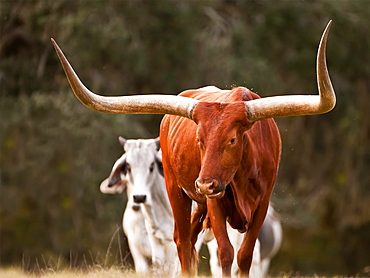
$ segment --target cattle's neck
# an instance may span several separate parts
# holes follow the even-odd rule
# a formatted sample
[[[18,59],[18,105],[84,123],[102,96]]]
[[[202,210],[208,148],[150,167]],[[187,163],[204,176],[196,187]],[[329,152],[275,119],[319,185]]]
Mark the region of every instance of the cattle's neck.
[[[172,225],[174,224],[172,222],[173,216],[172,212],[165,187],[164,177],[158,175],[158,180],[153,183],[150,190],[151,198],[151,203],[145,203],[141,204],[143,212],[145,219],[150,225],[153,231],[166,230],[170,227],[169,231],[173,229]]]
[[[234,176],[237,170],[241,160],[244,146],[243,137],[244,132],[252,127],[252,123],[247,121],[243,102],[218,103],[206,102],[200,102],[197,106],[193,113],[194,119],[198,126],[197,131],[197,139],[201,157],[201,170],[195,184],[197,192],[211,198],[219,198],[223,196],[226,185],[230,183]]]
[[[165,185],[165,181],[163,176],[160,174],[158,169],[156,169],[156,175],[151,186],[151,192],[153,200],[153,207],[155,208],[155,212],[153,212],[159,214],[158,218],[162,218],[167,217],[172,219],[173,215],[172,214],[172,210],[169,201]]]

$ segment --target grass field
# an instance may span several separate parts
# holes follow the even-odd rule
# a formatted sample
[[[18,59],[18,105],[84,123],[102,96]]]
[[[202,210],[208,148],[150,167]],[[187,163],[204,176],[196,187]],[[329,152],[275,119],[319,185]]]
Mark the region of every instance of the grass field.
[[[130,270],[124,270],[117,268],[102,269],[101,267],[95,266],[88,270],[67,270],[55,271],[51,269],[45,269],[36,274],[34,273],[26,273],[20,269],[14,268],[8,268],[0,269],[0,278],[30,278],[34,277],[67,278],[125,278],[145,278],[149,276],[145,275],[139,275]],[[288,273],[280,276],[277,278],[290,278],[294,277],[301,278],[307,278],[310,276],[296,276]],[[331,277],[325,276],[319,276],[315,275],[309,277],[318,278],[341,278],[346,276],[335,276]],[[209,278],[206,276],[199,276],[199,278]],[[354,277],[360,277],[359,275]]]
[[[14,268],[0,269],[0,278],[24,278],[39,277],[44,278],[42,277],[59,278],[85,278],[89,277],[98,278],[123,278],[121,277],[128,278],[144,278],[145,276],[135,274],[134,272],[128,270],[126,271],[116,268],[104,269],[96,267],[87,270],[68,270],[56,271],[49,269],[42,270],[36,274],[37,273],[26,273],[20,269]]]

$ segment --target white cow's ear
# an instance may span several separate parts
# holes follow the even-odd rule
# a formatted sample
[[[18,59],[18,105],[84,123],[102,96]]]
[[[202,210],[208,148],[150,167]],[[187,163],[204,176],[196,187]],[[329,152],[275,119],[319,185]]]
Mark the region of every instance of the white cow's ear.
[[[115,163],[110,174],[108,178],[108,187],[112,187],[113,186],[121,180],[121,174],[126,175],[128,170],[128,166],[126,162],[126,154],[123,154]]]
[[[123,138],[125,137],[119,136],[118,141],[119,139],[119,143],[123,146],[121,147],[124,147],[126,142],[127,142],[127,139]]]
[[[109,178],[106,178],[100,185],[100,191],[105,194],[120,194],[125,190],[127,181],[125,180],[121,180],[112,186],[110,187],[108,186],[109,180]]]
[[[158,150],[160,149],[160,137],[158,137],[154,139]]]
[[[100,190],[102,193],[109,194],[119,194],[123,192],[126,187],[128,181],[127,180],[125,176],[124,176],[127,169],[125,171],[126,165],[126,154],[123,154],[115,163],[110,174],[108,178],[103,181],[100,186]]]

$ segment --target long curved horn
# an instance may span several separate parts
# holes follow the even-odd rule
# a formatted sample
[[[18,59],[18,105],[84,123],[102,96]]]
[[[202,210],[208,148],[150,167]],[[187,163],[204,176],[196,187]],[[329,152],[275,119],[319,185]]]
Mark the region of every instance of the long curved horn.
[[[328,73],[326,62],[326,44],[329,31],[332,21],[330,20],[324,31],[318,48],[316,70],[319,95],[293,95],[269,97],[253,100],[245,102],[245,105],[248,119],[253,122],[264,119],[271,118],[289,116],[307,115],[322,114],[328,112],[334,108],[336,101],[335,93]]]
[[[86,106],[94,110],[101,112],[117,114],[169,114],[182,116],[192,119],[192,112],[198,101],[194,99],[185,97],[168,95],[141,95],[129,96],[111,97],[96,95],[84,86],[73,69],[54,39],[51,40],[61,62],[72,89],[77,98]]]

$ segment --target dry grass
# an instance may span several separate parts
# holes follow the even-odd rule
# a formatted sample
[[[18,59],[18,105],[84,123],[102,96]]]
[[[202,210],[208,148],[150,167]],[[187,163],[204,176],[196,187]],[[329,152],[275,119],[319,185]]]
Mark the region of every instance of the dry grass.
[[[105,269],[99,266],[95,266],[88,269],[89,270],[68,269],[64,270],[42,269],[37,272],[31,273],[27,273],[19,268],[0,268],[0,277],[3,278],[91,278],[145,278],[149,277],[158,278],[164,278],[163,275],[159,276],[151,275],[150,276],[137,274],[132,270],[126,269],[127,270],[117,267],[112,267],[108,269]],[[207,276],[200,276],[197,278],[207,278]]]
[[[14,268],[0,269],[0,278],[31,278],[35,277],[42,278],[75,278],[85,278],[89,277],[98,278],[144,278],[145,276],[135,274],[132,270],[124,270],[117,268],[103,269],[98,267],[94,267],[88,270],[65,270],[55,271],[51,269],[47,269],[43,270],[38,273],[26,273],[20,269]]]
[[[47,269],[43,270],[37,274],[26,273],[20,269],[16,268],[12,268],[0,269],[0,277],[3,278],[67,278],[126,278],[145,278],[149,276],[136,274],[131,270],[125,270],[118,268],[113,267],[108,269],[104,269],[98,266],[95,266],[88,270],[65,270],[55,271],[51,269]],[[322,276],[304,276],[298,277],[294,275],[287,273],[289,274],[282,274],[279,278],[337,278],[342,278],[345,276],[336,276],[332,277]],[[206,278],[206,276],[202,276],[201,278]]]

